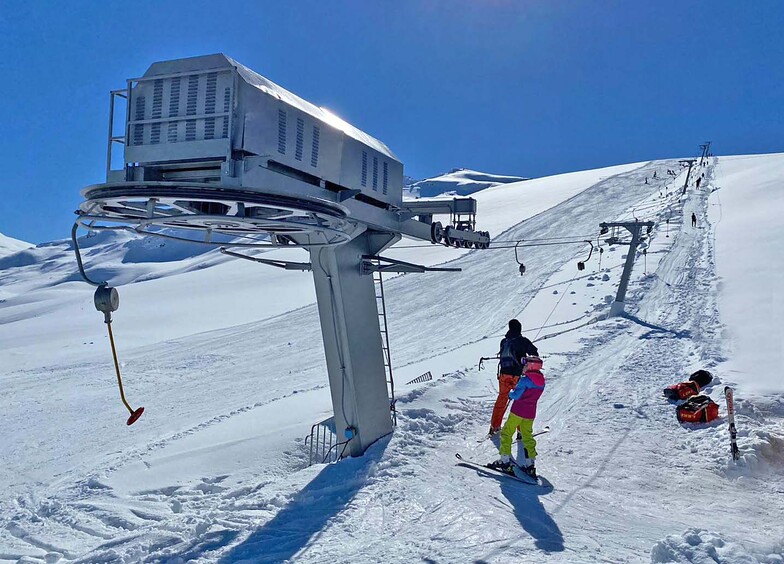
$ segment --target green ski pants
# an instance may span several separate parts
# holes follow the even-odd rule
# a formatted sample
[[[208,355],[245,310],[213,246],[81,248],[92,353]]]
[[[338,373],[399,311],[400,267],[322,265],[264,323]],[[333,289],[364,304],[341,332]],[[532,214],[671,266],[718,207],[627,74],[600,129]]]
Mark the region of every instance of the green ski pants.
[[[511,412],[500,432],[501,439],[500,442],[499,454],[511,456],[511,448],[515,430],[519,427],[522,437],[522,443],[528,454],[528,457],[532,459],[537,456],[536,447],[536,441],[533,436],[533,420],[520,417]]]

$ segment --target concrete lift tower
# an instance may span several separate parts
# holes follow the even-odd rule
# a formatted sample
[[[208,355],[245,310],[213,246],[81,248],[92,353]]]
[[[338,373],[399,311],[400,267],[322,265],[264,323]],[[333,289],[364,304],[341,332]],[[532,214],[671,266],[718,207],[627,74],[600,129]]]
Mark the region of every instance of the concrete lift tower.
[[[312,270],[328,370],[336,428],[348,439],[347,452],[359,456],[375,441],[393,430],[384,356],[373,276],[374,272],[422,272],[435,269],[383,258],[379,254],[404,236],[458,247],[489,248],[490,233],[475,231],[476,202],[473,198],[402,202],[403,165],[384,144],[323,109],[304,100],[222,54],[154,63],[142,77],[128,80],[126,88],[111,92],[106,182],[85,188],[73,234],[80,225],[88,229],[129,229],[143,235],[183,238],[213,243],[220,238],[231,248],[297,246],[309,251],[311,263],[257,260],[285,268]],[[115,105],[125,101],[124,131],[115,135]],[[125,146],[122,167],[114,168],[112,149],[117,143]],[[449,215],[446,227],[432,219],[434,215]],[[107,284],[91,281],[79,263],[84,278],[105,291]]]

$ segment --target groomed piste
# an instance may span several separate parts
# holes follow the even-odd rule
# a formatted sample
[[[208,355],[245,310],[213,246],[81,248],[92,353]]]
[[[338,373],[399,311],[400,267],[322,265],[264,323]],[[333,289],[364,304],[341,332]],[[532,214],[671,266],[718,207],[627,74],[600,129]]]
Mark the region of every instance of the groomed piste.
[[[118,396],[105,326],[92,304],[92,289],[79,281],[68,240],[33,246],[0,237],[0,492],[0,562],[510,562],[784,562],[784,407],[780,374],[782,301],[776,298],[784,268],[778,249],[784,154],[710,157],[683,189],[686,172],[674,158],[502,184],[473,193],[478,203],[477,228],[493,234],[492,248],[480,252],[403,240],[386,254],[399,260],[462,268],[462,272],[404,275],[384,280],[397,393],[398,427],[359,458],[309,466],[303,439],[312,425],[332,414],[313,283],[307,274],[264,267],[201,247],[120,233],[104,233],[80,239],[87,270],[121,288],[123,301],[113,323],[127,396],[145,406],[145,416],[129,428]],[[509,318],[521,319],[524,334],[539,347],[548,381],[535,425],[551,429],[539,438],[537,468],[550,485],[538,488],[456,466],[455,454],[488,462],[498,455],[493,441],[482,441],[496,394],[495,364],[478,369],[479,357],[495,355]],[[623,316],[606,319],[628,248],[597,240],[599,223],[654,220],[656,224],[636,259]],[[720,404],[719,419],[707,424],[680,424],[661,390],[701,368],[715,378],[704,391]],[[527,273],[520,277],[513,242],[565,238],[590,238],[598,248],[587,261],[588,245],[533,245],[520,249]],[[734,387],[740,460],[731,460],[723,389]],[[254,251],[254,256],[280,260],[304,260],[298,249]],[[404,385],[429,370],[433,380]],[[230,281],[231,291],[215,291]]]

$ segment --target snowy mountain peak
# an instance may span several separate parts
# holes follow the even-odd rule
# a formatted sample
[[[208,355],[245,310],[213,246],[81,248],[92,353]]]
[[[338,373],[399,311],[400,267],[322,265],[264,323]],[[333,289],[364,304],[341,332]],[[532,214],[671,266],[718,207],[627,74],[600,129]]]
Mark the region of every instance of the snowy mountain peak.
[[[1,233],[0,234],[0,257],[6,256],[20,251],[34,247],[34,245],[30,243],[9,237]]]
[[[447,193],[455,195],[464,196],[477,192],[484,189],[500,185],[528,180],[527,178],[512,176],[490,174],[463,168],[456,168],[442,175],[410,183],[407,187],[410,197],[432,197]]]

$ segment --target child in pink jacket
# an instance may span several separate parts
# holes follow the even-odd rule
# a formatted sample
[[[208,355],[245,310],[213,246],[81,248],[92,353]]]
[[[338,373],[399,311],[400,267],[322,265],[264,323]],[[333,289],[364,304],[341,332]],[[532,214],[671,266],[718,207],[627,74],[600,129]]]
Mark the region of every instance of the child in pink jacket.
[[[525,460],[519,466],[530,476],[536,480],[535,459],[537,455],[536,448],[536,442],[533,436],[533,422],[536,415],[536,409],[537,403],[545,388],[545,378],[541,370],[543,363],[540,357],[534,356],[526,356],[525,372],[513,390],[509,394],[509,398],[513,401],[510,413],[501,431],[501,438],[499,451],[500,459],[487,466],[513,475],[513,466],[515,462],[511,456],[512,439],[516,429],[520,428],[525,454]]]

